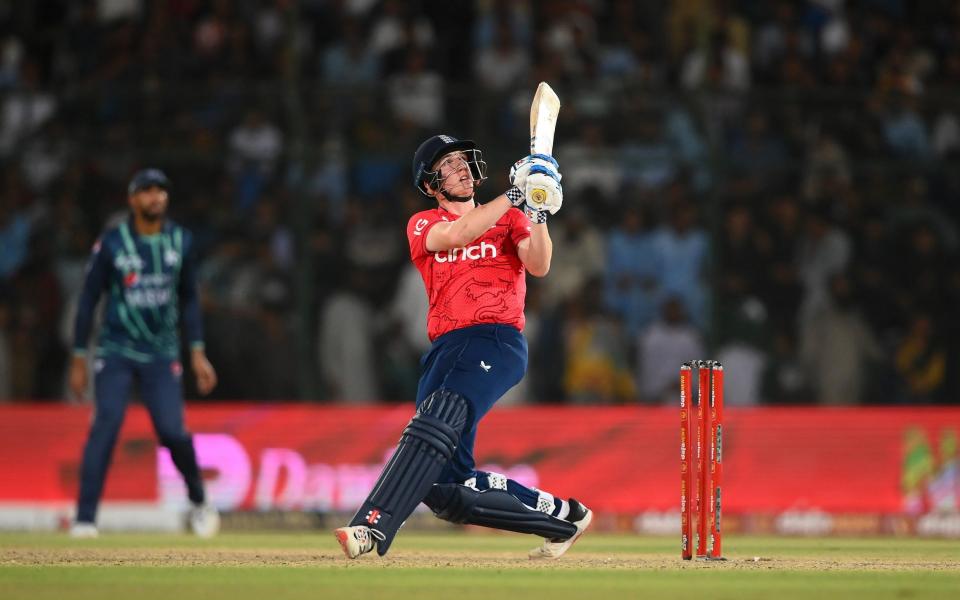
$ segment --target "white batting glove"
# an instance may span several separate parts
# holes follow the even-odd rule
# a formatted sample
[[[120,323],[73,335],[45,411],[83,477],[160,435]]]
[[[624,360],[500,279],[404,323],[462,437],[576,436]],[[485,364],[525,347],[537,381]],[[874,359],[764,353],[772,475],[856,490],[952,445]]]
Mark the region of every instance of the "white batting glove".
[[[516,162],[510,169],[509,176],[510,183],[521,189],[526,189],[526,179],[532,174],[541,173],[552,177],[559,182],[562,178],[557,161],[551,156],[544,154],[532,154]]]
[[[563,199],[562,187],[557,179],[542,173],[533,173],[526,178],[525,198],[526,206],[538,211],[546,211],[553,215],[561,208]]]

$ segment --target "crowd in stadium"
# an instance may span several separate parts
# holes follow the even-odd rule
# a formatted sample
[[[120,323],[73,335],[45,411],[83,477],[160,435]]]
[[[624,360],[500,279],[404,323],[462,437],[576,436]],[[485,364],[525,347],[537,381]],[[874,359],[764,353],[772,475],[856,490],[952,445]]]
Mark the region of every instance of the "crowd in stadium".
[[[424,287],[408,261],[406,218],[429,204],[411,185],[410,158],[421,139],[438,132],[476,139],[491,169],[481,200],[505,190],[508,165],[525,155],[529,101],[538,80],[550,81],[563,101],[555,151],[564,178],[565,208],[549,221],[555,249],[551,274],[531,283],[527,312],[531,372],[504,402],[675,403],[679,364],[693,358],[717,358],[727,367],[727,404],[956,404],[960,387],[960,269],[956,265],[960,195],[960,3],[946,0],[615,1],[185,0],[42,0],[0,4],[0,401],[64,400],[64,376],[75,304],[90,248],[105,225],[123,218],[126,181],[138,167],[159,166],[172,177],[171,215],[198,237],[208,354],[221,375],[215,398],[363,402],[412,400],[419,356],[427,348]]]

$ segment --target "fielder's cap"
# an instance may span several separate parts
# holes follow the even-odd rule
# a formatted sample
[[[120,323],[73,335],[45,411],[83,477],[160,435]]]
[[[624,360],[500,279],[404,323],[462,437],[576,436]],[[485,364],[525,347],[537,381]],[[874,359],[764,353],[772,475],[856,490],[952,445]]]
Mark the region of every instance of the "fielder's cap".
[[[442,155],[459,150],[472,150],[476,148],[476,144],[471,140],[462,140],[446,135],[436,135],[429,138],[419,146],[414,155],[413,162],[413,184],[419,191],[421,182],[426,178],[426,174],[431,172],[432,166]]]
[[[139,191],[152,187],[158,187],[167,190],[170,188],[170,180],[161,170],[154,168],[146,168],[135,173],[128,185],[128,195],[132,195]]]

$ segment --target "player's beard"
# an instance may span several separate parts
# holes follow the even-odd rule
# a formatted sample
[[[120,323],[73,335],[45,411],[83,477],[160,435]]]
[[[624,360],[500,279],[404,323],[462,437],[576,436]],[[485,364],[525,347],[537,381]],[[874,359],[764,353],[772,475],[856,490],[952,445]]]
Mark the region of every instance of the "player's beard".
[[[166,212],[161,208],[157,209],[147,208],[142,208],[139,212],[140,218],[144,221],[150,223],[154,223],[163,219]]]

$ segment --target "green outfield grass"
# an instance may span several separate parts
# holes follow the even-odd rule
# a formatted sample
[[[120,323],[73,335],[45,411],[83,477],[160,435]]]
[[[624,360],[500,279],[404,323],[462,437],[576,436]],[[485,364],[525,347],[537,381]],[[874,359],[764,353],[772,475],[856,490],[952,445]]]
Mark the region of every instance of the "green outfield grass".
[[[137,600],[185,600],[195,598],[232,600],[445,598],[451,600],[515,598],[517,593],[546,600],[573,598],[769,599],[816,598],[820,599],[949,598],[960,597],[960,546],[956,541],[895,538],[839,539],[729,537],[725,542],[727,563],[681,562],[676,539],[591,533],[583,538],[565,558],[551,563],[530,562],[525,557],[535,538],[468,532],[425,534],[406,532],[399,537],[387,558],[365,556],[355,562],[344,559],[329,531],[308,534],[225,534],[207,542],[184,535],[105,535],[95,540],[78,541],[52,534],[0,534],[0,598],[37,600],[73,598]]]

